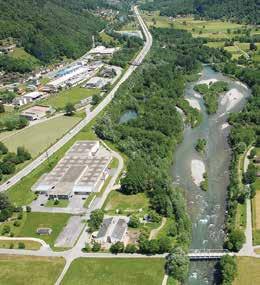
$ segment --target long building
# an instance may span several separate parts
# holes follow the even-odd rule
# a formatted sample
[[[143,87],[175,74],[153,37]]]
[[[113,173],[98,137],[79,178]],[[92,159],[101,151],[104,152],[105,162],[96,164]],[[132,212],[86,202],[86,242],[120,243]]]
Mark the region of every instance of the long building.
[[[32,188],[34,192],[48,195],[50,198],[67,199],[73,195],[86,195],[92,192],[98,192],[101,188],[108,175],[108,166],[111,160],[111,154],[101,146],[98,141],[77,141],[55,167],[50,173],[44,174]]]

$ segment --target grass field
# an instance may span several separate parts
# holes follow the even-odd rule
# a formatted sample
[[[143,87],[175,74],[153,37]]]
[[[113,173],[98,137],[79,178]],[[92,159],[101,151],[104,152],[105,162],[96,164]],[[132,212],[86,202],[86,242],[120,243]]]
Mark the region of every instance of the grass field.
[[[38,63],[38,60],[33,56],[26,52],[23,48],[17,48],[19,47],[15,48],[13,52],[11,53],[10,54],[11,57],[18,59],[29,60],[33,63]]]
[[[143,210],[144,211],[148,209],[149,205],[149,201],[145,194],[144,193],[140,193],[135,195],[125,195],[121,193],[118,191],[112,191],[109,195],[104,205],[105,212],[106,211],[113,212],[114,214],[117,209],[118,209],[125,213],[128,212],[135,212],[142,208]]]
[[[137,284],[148,285],[157,285],[162,283],[164,272],[164,259],[140,259],[142,258],[134,259],[113,259],[109,258],[105,259],[94,259],[90,258],[86,259],[81,258],[74,260],[63,280],[62,285],[68,285],[75,284],[79,285],[84,284],[99,285],[103,284],[106,285],[133,285]]]
[[[0,248],[4,248],[8,249],[12,247],[10,246],[13,245],[13,249],[18,249],[18,244],[22,242],[25,246],[25,249],[30,250],[39,250],[41,246],[41,244],[35,241],[21,240],[0,240]]]
[[[35,257],[29,256],[16,256],[0,255],[0,284],[9,285],[22,285],[26,284],[49,285],[53,285],[57,279],[63,268],[65,264],[65,260],[62,258]]]
[[[252,201],[252,205],[253,221],[253,244],[256,245],[260,245],[260,191],[257,191],[255,196]]]
[[[58,204],[55,204],[55,200],[51,199],[49,200],[48,200],[46,204],[43,206],[48,207],[57,207],[64,208],[68,206],[69,202],[69,200],[58,200]]]
[[[237,258],[238,268],[238,275],[234,282],[231,284],[236,285],[253,285],[260,284],[260,259],[248,257],[239,257]]]
[[[25,237],[34,237],[43,239],[44,241],[52,246],[53,246],[56,239],[63,228],[66,224],[70,216],[69,214],[54,213],[41,213],[34,212],[30,213],[27,213],[27,216],[24,223],[20,228],[19,232],[16,236]],[[49,235],[37,235],[36,230],[40,227],[48,227],[52,229],[52,233]]]
[[[96,94],[100,93],[100,89],[88,89],[77,86],[67,90],[60,91],[57,95],[53,95],[41,101],[42,104],[47,105],[59,110],[64,109],[67,103],[77,104],[78,103],[83,99],[84,99],[93,95]]]
[[[31,127],[25,129],[17,133],[17,132],[12,134],[11,132],[6,133],[7,137],[5,138],[1,138],[1,141],[7,146],[10,151],[16,151],[18,146],[24,146],[31,154],[33,158],[34,158],[44,151],[45,149],[49,147],[65,134],[69,130],[77,123],[80,121],[80,118],[75,116],[71,117],[62,116],[60,117],[54,118],[45,122],[37,124]]]

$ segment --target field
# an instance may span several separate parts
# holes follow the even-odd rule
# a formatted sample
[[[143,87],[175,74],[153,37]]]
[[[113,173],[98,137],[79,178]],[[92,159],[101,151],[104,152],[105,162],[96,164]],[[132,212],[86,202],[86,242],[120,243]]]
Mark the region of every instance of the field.
[[[206,44],[210,47],[219,48],[224,46],[224,41],[232,38],[236,36],[240,36],[245,35],[245,31],[243,31],[244,27],[252,29],[251,30],[250,34],[253,35],[260,33],[255,27],[243,25],[226,21],[216,20],[196,20],[191,17],[183,17],[174,19],[164,16],[159,16],[158,11],[153,13],[145,13],[143,14],[147,24],[151,26],[166,28],[171,28],[182,29],[190,31],[194,37],[199,37],[206,38],[210,41]],[[224,49],[232,53],[232,58],[236,59],[242,55],[249,51],[249,43],[245,43],[235,42],[235,46],[228,46]],[[260,47],[260,43],[256,43],[258,50],[257,52],[250,52],[252,56],[253,61],[257,63],[260,62],[260,56],[259,51]],[[240,34],[234,33],[240,30]]]
[[[121,193],[118,191],[112,191],[109,195],[104,205],[104,207],[105,211],[109,211],[111,213],[115,213],[116,209],[120,210],[125,213],[128,212],[135,212],[142,208],[144,212],[146,210],[147,210],[149,206],[149,202],[147,197],[146,197],[144,193],[140,193],[135,195],[125,195]]]
[[[253,221],[253,244],[256,245],[260,245],[260,192],[259,190],[256,192],[256,196],[253,198],[252,203]]]
[[[65,264],[64,258],[31,257],[33,256],[16,256],[0,255],[0,283],[6,285],[22,285],[26,284],[49,285],[53,285],[57,279],[63,268]]]
[[[11,57],[18,59],[28,60],[32,62],[33,63],[37,63],[38,61],[35,57],[27,53],[23,48],[17,48],[19,47],[15,48],[13,52],[11,53],[10,54]]]
[[[67,103],[77,104],[78,103],[83,99],[84,99],[100,92],[100,90],[96,89],[88,89],[80,87],[73,87],[73,88],[66,90],[60,91],[57,95],[53,95],[44,100],[41,101],[42,104],[47,105],[59,110],[64,109]]]
[[[239,257],[237,258],[238,266],[238,275],[234,282],[231,284],[236,285],[253,285],[260,284],[260,259],[248,257]]]
[[[0,248],[4,248],[8,249],[12,247],[10,246],[14,246],[11,248],[15,249],[19,249],[18,248],[19,243],[23,243],[25,245],[25,249],[30,250],[39,250],[41,246],[41,244],[35,241],[21,240],[0,240]]]
[[[31,127],[25,129],[18,132],[18,131],[5,133],[5,137],[0,137],[1,141],[7,146],[10,151],[16,151],[17,146],[24,146],[31,154],[33,158],[37,157],[41,153],[47,148],[48,148],[53,144],[60,138],[69,130],[80,121],[80,118],[75,116],[71,117],[62,116],[60,117],[54,118],[45,122],[37,124]]]
[[[141,259],[142,258],[134,259],[135,258],[127,259],[113,259],[109,258],[105,259],[95,259],[90,258],[86,259],[81,258],[74,260],[63,280],[62,285],[68,285],[75,284],[80,285],[87,284],[91,279],[91,285],[98,285],[102,284],[109,285],[132,285],[136,284],[149,285],[157,285],[162,283],[164,272],[164,259],[147,259],[149,258]]]
[[[17,236],[24,237],[33,237],[43,239],[44,241],[52,246],[54,245],[56,239],[63,228],[66,224],[70,216],[69,214],[65,214],[55,213],[56,214],[48,213],[40,213],[35,212],[31,213],[27,213],[27,216],[24,223],[21,227]],[[49,235],[41,235],[41,236],[36,233],[36,229],[40,227],[48,227],[52,229],[52,233]]]

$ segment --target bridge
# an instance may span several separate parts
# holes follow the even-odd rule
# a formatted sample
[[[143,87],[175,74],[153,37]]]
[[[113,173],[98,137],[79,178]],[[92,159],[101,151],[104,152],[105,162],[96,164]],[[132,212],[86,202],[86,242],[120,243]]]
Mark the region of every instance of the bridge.
[[[235,254],[228,251],[229,250],[219,249],[191,249],[188,254],[190,260],[208,260],[213,259],[211,260],[219,259],[223,256],[228,254],[229,255],[233,255]]]

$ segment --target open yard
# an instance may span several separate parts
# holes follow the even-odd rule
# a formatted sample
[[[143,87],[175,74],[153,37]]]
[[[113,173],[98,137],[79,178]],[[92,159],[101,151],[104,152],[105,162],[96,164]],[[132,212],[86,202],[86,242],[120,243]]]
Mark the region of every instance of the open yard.
[[[107,285],[134,285],[138,284],[147,285],[157,285],[162,283],[164,272],[164,259],[147,258],[143,259],[140,258],[136,259],[132,258],[128,259],[110,259],[112,258],[100,259],[89,258],[87,259],[80,258],[73,261],[61,284],[68,285],[75,284],[79,285],[83,284],[100,285],[102,284]]]
[[[25,129],[18,132],[10,133],[12,132],[6,132],[4,137],[1,138],[1,141],[7,146],[10,151],[16,151],[17,146],[24,146],[31,154],[33,158],[37,156],[53,144],[67,132],[77,123],[80,121],[80,118],[75,116],[71,117],[62,116],[60,117],[54,118],[45,122],[37,124],[31,127]]]
[[[53,285],[57,279],[63,268],[65,264],[65,260],[62,258],[33,257],[31,256],[16,256],[0,255],[0,284],[9,285],[22,285],[26,284],[49,285]]]
[[[26,52],[23,48],[19,47],[16,47],[12,53],[10,53],[10,56],[14,58],[26,60],[32,61],[30,62],[34,63],[38,63],[38,60],[33,56]]]
[[[18,249],[19,247],[19,243],[23,243],[25,245],[25,249],[30,250],[39,250],[41,246],[41,244],[35,241],[23,240],[0,240],[0,248],[11,249],[9,248]]]
[[[144,193],[140,193],[135,195],[127,195],[123,194],[118,191],[112,191],[109,195],[105,203],[104,207],[105,211],[109,211],[110,213],[114,213],[117,209],[122,211],[125,215],[125,212],[129,212],[129,213],[138,211],[139,209],[143,209],[143,211],[147,210],[149,206],[149,202],[148,199]]]
[[[55,95],[53,95],[46,99],[41,101],[42,104],[47,105],[59,110],[64,108],[65,107],[67,103],[77,104],[78,103],[82,100],[86,98],[94,95],[100,93],[100,89],[88,89],[77,86],[70,89],[61,91]]]
[[[231,284],[236,285],[253,285],[260,284],[260,259],[248,257],[239,257],[237,258],[238,266],[238,275],[234,282]]]
[[[56,239],[63,228],[66,224],[70,216],[69,214],[51,213],[40,213],[34,212],[32,213],[27,213],[25,221],[21,226],[17,235],[17,236],[24,237],[34,237],[43,239],[44,241],[52,246],[53,246]],[[49,235],[38,235],[36,232],[37,228],[41,228],[39,227],[47,227],[52,229],[52,233]]]

